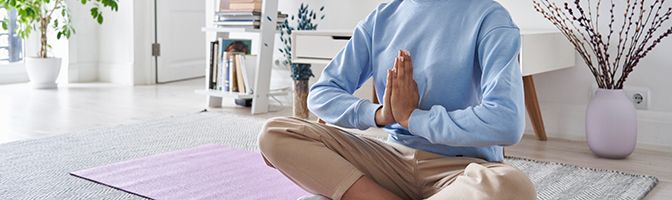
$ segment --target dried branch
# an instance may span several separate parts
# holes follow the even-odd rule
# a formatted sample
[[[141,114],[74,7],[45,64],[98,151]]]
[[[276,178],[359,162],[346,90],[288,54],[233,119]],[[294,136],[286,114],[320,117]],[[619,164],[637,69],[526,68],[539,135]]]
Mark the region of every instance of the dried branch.
[[[667,23],[672,15],[672,7],[664,7],[665,0],[625,0],[625,5],[622,25],[614,25],[617,17],[615,9],[616,5],[615,0],[610,0],[608,20],[606,27],[600,27],[601,12],[602,2],[598,0],[594,8],[591,1],[574,0],[573,2],[565,2],[561,6],[549,0],[533,0],[534,9],[556,26],[575,48],[580,56],[588,66],[596,81],[598,87],[605,89],[622,89],[625,82],[630,74],[643,58],[663,40],[672,34],[672,27]],[[619,37],[615,42],[615,50],[610,49],[613,37]]]

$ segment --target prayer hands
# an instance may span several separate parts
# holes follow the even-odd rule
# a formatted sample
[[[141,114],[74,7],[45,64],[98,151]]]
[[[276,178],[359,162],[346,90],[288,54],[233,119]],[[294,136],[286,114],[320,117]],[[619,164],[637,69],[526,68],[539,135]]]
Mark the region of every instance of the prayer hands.
[[[392,69],[389,69],[387,75],[387,82],[386,87],[384,92],[383,103],[384,103],[382,109],[378,109],[376,112],[375,117],[376,124],[380,126],[383,126],[395,123],[396,122],[393,115],[392,108],[391,103],[390,105],[392,95],[391,95],[393,87],[392,86],[393,77],[393,73],[391,73]]]
[[[413,77],[413,69],[411,56],[409,52],[401,50],[395,60],[395,65],[392,69],[388,71],[387,79],[387,83],[384,96],[384,106],[376,112],[376,123],[379,125],[388,125],[395,122],[400,123],[403,127],[408,128],[408,121],[412,112],[418,107],[419,99],[419,95],[417,85]]]

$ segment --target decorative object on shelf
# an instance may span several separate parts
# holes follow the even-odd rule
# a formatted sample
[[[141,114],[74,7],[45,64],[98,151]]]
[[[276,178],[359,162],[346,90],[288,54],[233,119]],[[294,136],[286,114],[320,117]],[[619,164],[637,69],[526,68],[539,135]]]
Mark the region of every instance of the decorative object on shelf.
[[[309,115],[309,112],[307,107],[308,85],[308,80],[315,75],[313,75],[310,64],[295,64],[291,63],[291,52],[292,44],[291,35],[294,30],[316,30],[318,26],[318,22],[325,18],[323,5],[319,10],[310,9],[308,4],[302,3],[300,6],[296,16],[293,15],[283,21],[280,25],[281,30],[280,35],[280,40],[284,43],[284,48],[279,48],[279,51],[284,54],[285,60],[281,63],[291,66],[291,76],[294,81],[294,100],[293,113],[295,117],[307,119]],[[290,20],[295,21],[294,26],[290,25]]]
[[[534,8],[559,29],[573,45],[592,73],[600,89],[596,92],[587,108],[586,121],[586,134],[590,149],[598,156],[607,158],[622,159],[631,154],[636,144],[637,127],[635,107],[624,94],[623,87],[625,82],[629,75],[642,59],[665,38],[672,34],[672,26],[666,23],[672,14],[672,7],[664,7],[664,0],[625,0],[625,10],[623,15],[615,14],[616,1],[611,1],[602,9],[603,1],[596,1],[596,6],[589,1],[568,1],[561,4],[557,4],[548,0],[534,0]],[[609,9],[608,24],[599,24],[601,18],[600,11]],[[623,23],[617,23],[616,19],[622,19]]]
[[[261,24],[261,15],[263,3],[262,0],[221,0],[219,3],[219,10],[215,14],[215,18],[213,23],[216,27],[227,28],[259,29]],[[279,12],[278,11],[277,21],[278,27],[288,16]]]
[[[65,0],[39,1],[18,1],[10,0],[0,2],[6,10],[17,10],[17,18],[16,23],[18,24],[15,34],[24,39],[26,39],[30,36],[32,31],[37,30],[40,34],[40,47],[37,57],[26,57],[25,63],[32,87],[42,89],[57,88],[55,81],[60,70],[61,58],[52,57],[48,57],[48,49],[51,47],[47,40],[48,29],[52,29],[56,34],[56,39],[68,38],[74,34],[75,30],[71,23],[71,16]],[[77,1],[84,5],[91,5],[90,14],[98,24],[102,24],[104,20],[101,8],[108,8],[113,11],[118,11],[118,0],[83,0]],[[8,18],[2,21],[2,28],[8,31],[9,22]]]

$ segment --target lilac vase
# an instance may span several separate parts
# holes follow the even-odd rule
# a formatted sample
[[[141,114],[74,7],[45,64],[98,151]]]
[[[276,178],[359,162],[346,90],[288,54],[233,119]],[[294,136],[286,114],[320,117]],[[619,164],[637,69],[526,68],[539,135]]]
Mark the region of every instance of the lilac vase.
[[[586,135],[588,144],[592,152],[599,157],[614,159],[623,159],[630,155],[635,149],[637,136],[637,126],[636,109],[623,90],[618,90],[598,89],[592,99],[587,108],[586,121]]]

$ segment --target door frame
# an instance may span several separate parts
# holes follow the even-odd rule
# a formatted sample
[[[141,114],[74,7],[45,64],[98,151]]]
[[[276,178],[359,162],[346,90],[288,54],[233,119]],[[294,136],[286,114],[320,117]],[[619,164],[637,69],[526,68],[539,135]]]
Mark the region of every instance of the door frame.
[[[153,52],[153,44],[160,44],[158,40],[158,31],[159,27],[158,14],[158,0],[149,0],[152,2],[151,9],[148,13],[152,13],[152,22],[153,26],[151,26],[152,30],[151,32],[152,38],[149,46],[150,48],[150,55],[152,64],[151,66],[153,74],[153,80],[154,84],[163,84],[176,82],[203,78],[204,76],[174,80],[168,81],[159,81],[159,57],[163,53],[159,53],[159,56],[154,56],[152,50]],[[163,47],[161,47],[159,52],[163,51]],[[205,12],[207,13],[207,9]]]
[[[133,3],[134,10],[133,17],[134,41],[134,85],[148,85],[157,84],[156,79],[156,61],[151,53],[151,46],[154,40],[155,31],[152,25],[155,23],[154,8],[156,4],[155,0],[135,0]]]

